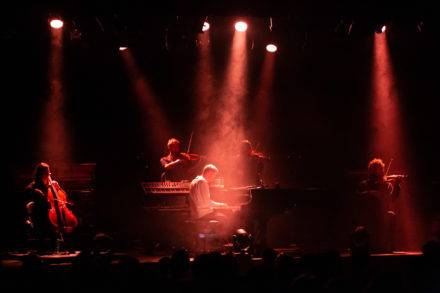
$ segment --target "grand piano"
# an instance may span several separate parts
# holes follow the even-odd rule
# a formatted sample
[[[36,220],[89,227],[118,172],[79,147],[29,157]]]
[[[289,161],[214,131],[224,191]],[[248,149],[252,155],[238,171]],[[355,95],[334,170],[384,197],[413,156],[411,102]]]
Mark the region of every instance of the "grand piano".
[[[330,239],[332,231],[332,219],[338,216],[336,212],[338,203],[333,192],[329,190],[320,188],[257,188],[253,187],[231,188],[225,188],[221,186],[211,186],[211,196],[213,200],[227,203],[239,216],[244,227],[253,234],[256,244],[264,247],[267,242],[269,246],[286,246],[290,243],[300,243],[308,247]],[[169,220],[178,213],[178,221],[190,216],[188,199],[189,191],[189,182],[142,182],[142,187],[144,191],[144,208],[150,212],[163,215],[160,221]]]
[[[279,212],[291,208],[295,208],[303,205],[314,204],[328,200],[329,198],[325,196],[328,190],[319,188],[265,188],[250,186],[235,188],[226,188],[222,186],[211,185],[210,188],[212,200],[223,202],[236,209],[241,208]],[[144,192],[144,206],[153,210],[176,210],[180,209],[183,211],[189,208],[188,195],[189,197],[189,182],[142,182],[141,185]]]

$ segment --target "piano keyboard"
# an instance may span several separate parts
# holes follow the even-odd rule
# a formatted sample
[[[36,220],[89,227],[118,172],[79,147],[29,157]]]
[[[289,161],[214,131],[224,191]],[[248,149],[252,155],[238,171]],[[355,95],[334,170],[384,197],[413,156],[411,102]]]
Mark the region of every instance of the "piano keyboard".
[[[171,194],[182,195],[187,194],[189,193],[189,189],[190,183],[188,182],[141,182],[142,189],[143,189],[145,194],[147,195],[152,194]]]

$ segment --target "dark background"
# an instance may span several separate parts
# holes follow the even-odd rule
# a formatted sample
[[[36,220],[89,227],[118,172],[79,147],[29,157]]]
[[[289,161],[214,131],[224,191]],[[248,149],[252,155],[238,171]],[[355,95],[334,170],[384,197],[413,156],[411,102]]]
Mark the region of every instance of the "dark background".
[[[72,152],[72,163],[97,163],[95,190],[91,195],[96,206],[95,220],[101,229],[109,231],[139,229],[140,215],[132,212],[139,202],[138,181],[157,181],[159,174],[158,159],[165,151],[165,142],[154,140],[140,125],[143,112],[139,108],[117,49],[120,44],[127,44],[154,91],[172,128],[172,133],[186,144],[193,128],[193,83],[197,53],[195,38],[198,33],[195,29],[207,15],[211,23],[211,47],[216,78],[221,79],[226,68],[233,32],[230,28],[236,16],[247,17],[249,25],[248,67],[249,77],[248,100],[256,93],[261,66],[264,59],[268,17],[273,16],[274,32],[279,44],[276,60],[270,122],[273,129],[270,142],[260,137],[249,137],[274,158],[266,167],[270,185],[276,182],[289,187],[324,187],[336,191],[335,202],[349,215],[350,189],[365,169],[371,155],[368,151],[372,56],[374,29],[383,22],[389,24],[387,35],[392,63],[407,127],[406,132],[416,164],[408,173],[418,182],[417,209],[422,217],[427,238],[431,220],[439,209],[438,190],[439,181],[438,98],[438,26],[424,1],[410,4],[366,2],[359,6],[355,1],[295,1],[287,5],[267,1],[207,4],[203,2],[180,4],[163,1],[156,8],[141,1],[131,1],[111,5],[101,2],[76,1],[71,3],[37,5],[3,9],[0,34],[1,48],[3,141],[7,180],[3,193],[2,216],[3,239],[15,239],[19,233],[20,192],[25,185],[18,178],[29,176],[39,156],[41,113],[48,96],[48,54],[50,46],[50,32],[47,25],[48,17],[59,13],[65,18],[64,41],[64,87],[66,94],[66,114]],[[353,31],[349,36],[336,29],[339,22],[354,21]],[[196,138],[192,150],[203,154],[203,142]],[[76,27],[81,33],[81,39],[72,39],[70,34]],[[163,45],[167,30],[170,43],[168,49]],[[164,145],[163,153],[156,152],[156,145]],[[103,31],[96,22],[96,15],[103,24]],[[416,30],[422,20],[422,30]]]

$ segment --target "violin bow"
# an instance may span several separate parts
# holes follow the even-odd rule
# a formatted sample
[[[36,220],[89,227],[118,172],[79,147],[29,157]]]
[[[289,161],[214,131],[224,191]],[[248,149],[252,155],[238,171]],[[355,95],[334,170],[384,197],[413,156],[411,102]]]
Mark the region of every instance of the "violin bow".
[[[386,176],[387,176],[390,169],[391,164],[393,160],[393,158],[391,158],[387,169],[385,175]]]
[[[194,133],[192,130],[190,137],[189,143],[188,144],[187,153],[189,153],[192,142],[193,134]]]

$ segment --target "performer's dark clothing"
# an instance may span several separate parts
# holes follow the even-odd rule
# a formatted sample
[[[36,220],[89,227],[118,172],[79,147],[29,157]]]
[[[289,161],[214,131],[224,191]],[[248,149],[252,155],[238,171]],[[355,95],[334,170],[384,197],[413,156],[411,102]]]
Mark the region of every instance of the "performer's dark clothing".
[[[368,179],[360,183],[358,192],[359,196],[357,201],[358,205],[355,210],[356,222],[355,226],[364,226],[370,235],[370,246],[373,250],[388,251],[393,249],[396,212],[395,205],[395,201],[400,192],[400,187],[398,184],[394,185],[381,179],[376,180],[372,179]]]
[[[53,234],[49,217],[50,204],[47,199],[48,187],[41,183],[32,182],[26,189],[25,194],[26,199],[26,203],[32,202],[33,204],[32,212],[29,215],[28,222],[30,226],[30,232],[31,236],[40,239],[53,236]]]
[[[243,207],[241,213],[242,213],[241,217],[244,219],[246,230],[250,232],[253,238],[254,243],[253,245],[255,255],[261,255],[264,249],[268,248],[267,237],[267,227],[269,222],[273,215],[270,211],[260,210],[252,210],[246,207]]]
[[[231,179],[232,183],[231,185],[236,187],[245,186],[263,186],[263,180],[262,176],[263,170],[263,159],[259,156],[255,154],[251,154],[249,155],[240,155],[236,157],[235,167],[232,173]]]
[[[260,187],[264,185],[263,178],[263,171],[264,167],[263,160],[265,160],[258,155],[253,153],[247,154],[242,153],[234,157],[232,166],[228,173],[226,180],[227,186],[235,188],[241,188],[245,187],[250,188]],[[244,208],[241,212],[241,217],[244,222],[247,231],[250,231],[254,240],[254,248],[256,249],[255,253],[259,254],[266,246],[266,241],[267,223],[270,216],[262,213]]]
[[[171,154],[161,158],[160,162],[163,170],[162,176],[161,177],[162,181],[177,181],[188,180],[192,177],[189,177],[188,171],[190,166],[190,162],[186,156],[180,153],[172,157]],[[173,168],[169,170],[165,170],[165,165],[166,165],[176,160],[179,159],[183,162]]]

